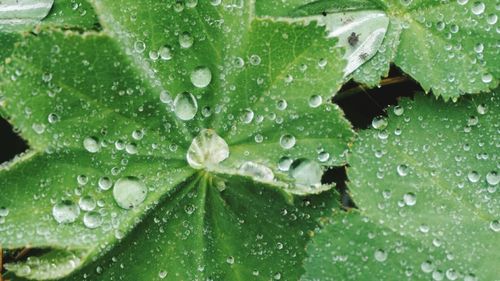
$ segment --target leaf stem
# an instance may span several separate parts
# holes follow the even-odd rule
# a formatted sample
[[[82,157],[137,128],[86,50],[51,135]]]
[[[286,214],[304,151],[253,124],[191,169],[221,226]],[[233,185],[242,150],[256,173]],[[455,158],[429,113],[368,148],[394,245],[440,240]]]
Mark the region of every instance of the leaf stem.
[[[369,89],[362,85],[357,85],[357,86],[347,89],[344,91],[340,92],[336,95],[333,98],[333,102],[339,101],[345,99],[362,92],[365,92]],[[405,82],[409,80],[406,76],[397,76],[395,77],[391,77],[383,79],[380,82],[380,86],[385,86]]]

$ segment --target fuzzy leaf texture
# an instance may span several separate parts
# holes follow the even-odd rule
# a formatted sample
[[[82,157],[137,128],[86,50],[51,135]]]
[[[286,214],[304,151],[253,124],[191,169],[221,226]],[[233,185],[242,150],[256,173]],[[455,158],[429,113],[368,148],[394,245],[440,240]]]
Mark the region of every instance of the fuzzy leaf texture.
[[[240,280],[298,279],[303,272],[301,265],[309,232],[316,228],[315,218],[330,213],[338,196],[320,181],[324,167],[346,164],[346,152],[354,134],[338,106],[331,104],[328,99],[342,84],[345,62],[335,40],[326,38],[325,29],[314,22],[264,19],[255,15],[255,1],[140,1],[118,0],[84,2],[57,0],[45,20],[36,16],[0,30],[1,40],[9,47],[0,51],[0,110],[29,144],[30,151],[3,165],[0,171],[0,245],[9,251],[27,248],[35,249],[27,258],[6,264],[8,279],[123,280]]]
[[[399,105],[390,109],[388,120],[376,119],[374,129],[362,131],[349,159],[351,167],[348,171],[350,181],[349,187],[359,210],[336,214],[328,225],[315,236],[308,248],[308,257],[305,263],[307,272],[301,280],[499,280],[497,265],[500,255],[496,246],[500,243],[500,199],[498,189],[500,178],[498,171],[499,126],[498,119],[500,101],[498,92],[466,98],[455,104],[432,101],[431,97],[417,96],[414,101],[405,100]]]

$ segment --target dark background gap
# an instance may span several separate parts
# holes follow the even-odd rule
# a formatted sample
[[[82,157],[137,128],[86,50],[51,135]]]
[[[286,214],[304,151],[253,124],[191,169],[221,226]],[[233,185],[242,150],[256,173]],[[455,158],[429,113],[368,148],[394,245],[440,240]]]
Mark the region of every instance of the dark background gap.
[[[27,150],[28,146],[26,142],[14,132],[13,127],[9,124],[7,120],[0,118],[0,141],[1,145],[0,160],[0,164],[4,162],[13,159],[17,155]]]

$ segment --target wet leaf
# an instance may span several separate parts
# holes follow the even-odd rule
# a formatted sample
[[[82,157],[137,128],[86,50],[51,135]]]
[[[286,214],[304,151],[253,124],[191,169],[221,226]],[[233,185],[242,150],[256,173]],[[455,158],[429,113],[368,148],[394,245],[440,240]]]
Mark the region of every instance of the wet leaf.
[[[353,22],[359,21],[356,14],[362,11],[384,11],[390,20],[384,39],[375,56],[364,56],[366,63],[356,70],[352,76],[357,81],[373,87],[380,83],[380,78],[388,75],[390,64],[393,63],[422,85],[425,91],[432,91],[434,95],[441,96],[446,100],[451,99],[456,100],[461,94],[487,92],[497,87],[500,68],[499,55],[497,44],[497,2],[492,0],[473,1],[463,0],[436,1],[416,0],[402,1],[398,0],[332,1],[327,0],[311,1],[294,1],[281,8],[269,3],[272,8],[267,15],[276,16],[318,18],[328,24],[340,17],[344,18],[345,28],[352,26],[353,33],[368,36],[364,26],[356,26]],[[340,37],[339,44],[345,44],[350,32],[344,38]],[[323,13],[330,16],[317,16]],[[333,33],[337,28],[328,30]]]
[[[498,252],[494,246],[500,242],[499,206],[498,185],[498,129],[499,97],[498,92],[462,99],[456,104],[445,104],[423,96],[417,96],[415,101],[403,100],[399,106],[388,109],[389,119],[376,119],[373,124],[375,129],[362,131],[349,159],[351,167],[348,171],[350,190],[359,210],[335,215],[330,223],[317,235],[309,246],[304,280],[493,280],[499,277],[496,267]]]
[[[53,12],[31,33],[12,33],[15,39],[0,71],[0,109],[30,146],[31,151],[2,166],[0,173],[0,207],[6,210],[0,224],[0,241],[4,249],[13,250],[27,247],[44,250],[44,255],[6,265],[11,273],[33,279],[52,279],[64,277],[73,272],[76,280],[95,274],[137,279],[135,272],[146,271],[157,279],[172,280],[229,276],[247,279],[267,280],[272,276],[295,279],[303,272],[300,265],[309,231],[315,228],[314,218],[329,212],[336,197],[329,192],[328,201],[304,204],[303,197],[292,196],[316,194],[332,188],[320,183],[324,167],[345,164],[346,151],[354,133],[338,107],[328,101],[342,83],[345,64],[341,49],[333,47],[336,41],[325,38],[325,29],[314,22],[264,19],[254,16],[254,1],[150,1],[140,2],[102,1],[81,2],[73,11],[90,13],[81,20],[69,10],[66,1],[55,2]],[[264,219],[268,221],[262,238],[257,234]],[[176,256],[152,249],[160,247],[168,252],[175,250]],[[144,258],[136,259],[138,252],[147,248]],[[130,272],[123,271],[122,264],[126,264]],[[98,15],[98,24],[91,16]]]

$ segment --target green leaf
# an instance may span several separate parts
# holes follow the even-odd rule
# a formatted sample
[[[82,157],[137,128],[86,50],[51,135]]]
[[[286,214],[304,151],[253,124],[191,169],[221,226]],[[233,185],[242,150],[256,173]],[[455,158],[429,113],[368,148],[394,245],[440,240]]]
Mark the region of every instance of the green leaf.
[[[498,194],[498,118],[500,104],[498,92],[461,100],[458,104],[445,104],[420,95],[414,101],[403,100],[399,106],[390,109],[388,120],[376,119],[373,124],[378,129],[362,131],[349,159],[351,167],[348,171],[350,192],[361,211],[333,217],[333,223],[320,232],[309,246],[304,280],[363,280],[367,279],[386,280],[445,280],[494,280],[498,277],[497,262],[500,256],[494,246],[500,242],[499,231],[500,198]]]
[[[276,210],[299,208],[300,200],[290,194],[316,194],[332,187],[320,183],[323,167],[346,164],[346,152],[354,134],[338,106],[331,104],[329,99],[342,83],[345,64],[334,40],[325,38],[325,29],[312,22],[262,19],[254,16],[254,1],[244,2],[245,6],[227,3],[162,1],[114,1],[92,1],[92,7],[82,6],[98,15],[102,30],[91,20],[78,21],[61,0],[36,34],[18,34],[16,46],[0,71],[0,89],[1,111],[30,145],[31,151],[4,165],[0,171],[0,206],[7,210],[0,226],[0,240],[4,249],[13,250],[25,247],[44,249],[45,253],[28,274],[24,270],[33,265],[28,259],[7,265],[15,274],[33,279],[61,278],[94,262],[109,262],[100,258],[115,246],[121,258],[110,267],[97,270],[104,275],[116,275],[120,264],[127,263],[142,248],[132,249],[130,245],[156,246],[143,238],[144,229],[171,253],[164,258],[154,259],[155,277],[160,270],[197,274],[191,266],[193,262],[206,263],[207,273],[253,280],[255,270],[262,272],[261,279],[268,280],[272,270],[296,280],[301,273],[300,263],[308,231],[315,227],[314,218],[320,214],[299,218],[283,215]],[[215,233],[204,247],[206,251],[194,252],[197,248],[183,241],[178,227],[192,229],[193,236],[200,238],[208,228]],[[255,232],[264,219],[269,219],[269,236],[262,242],[271,248],[252,253]],[[162,214],[166,209],[177,226],[168,226],[169,235],[154,234],[158,229],[154,217]],[[320,209],[327,213],[335,197],[329,197],[329,201],[302,208],[297,215],[308,213],[307,209]],[[220,229],[230,229],[231,248],[227,250]],[[151,260],[145,258],[134,263],[138,270],[147,269]],[[183,204],[190,204],[201,214],[187,216]],[[227,254],[235,257],[235,266],[226,266]],[[75,254],[79,260],[70,270],[66,267]],[[287,251],[280,251],[272,245],[280,240]],[[43,271],[47,264],[56,268],[50,273]],[[203,213],[210,214],[211,220],[201,221]],[[183,256],[174,259],[172,252]],[[237,217],[245,217],[246,224]]]
[[[500,73],[500,66],[496,27],[497,21],[496,2],[492,0],[478,1],[429,1],[423,0],[407,1],[393,0],[353,1],[338,1],[320,0],[315,2],[307,1],[292,2],[295,6],[282,10],[275,8],[278,12],[269,14],[273,16],[314,16],[325,12],[335,14],[323,18],[326,24],[340,16],[347,18],[361,11],[383,10],[391,20],[385,37],[376,55],[358,69],[352,76],[354,80],[373,87],[380,83],[380,77],[387,77],[392,62],[422,85],[426,92],[432,91],[437,96],[441,96],[446,100],[451,99],[455,100],[464,93],[488,92],[497,87]],[[352,31],[366,36],[366,31]],[[341,38],[339,44],[344,43]]]

